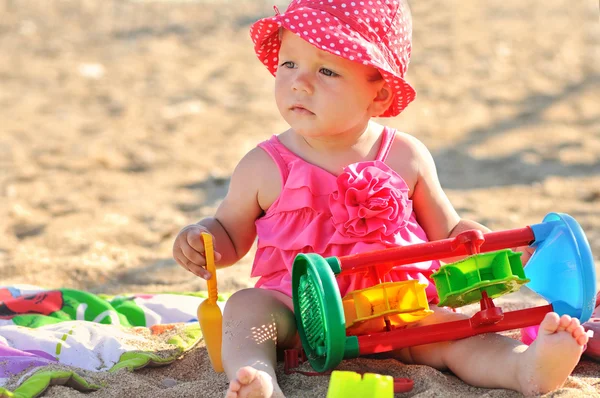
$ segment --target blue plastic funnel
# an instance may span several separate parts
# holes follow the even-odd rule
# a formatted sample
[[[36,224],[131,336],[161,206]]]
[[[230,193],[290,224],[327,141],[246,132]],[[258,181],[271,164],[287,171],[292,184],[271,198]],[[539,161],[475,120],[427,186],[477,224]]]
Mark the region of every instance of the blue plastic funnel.
[[[594,309],[596,290],[596,278],[595,267],[589,243],[579,224],[569,215],[562,213],[549,213],[540,224],[531,225],[535,238],[531,246],[536,247],[536,251],[525,267],[525,274],[531,281],[526,285],[547,300],[553,307],[554,311],[561,315],[566,314],[579,319],[581,323],[588,321]]]

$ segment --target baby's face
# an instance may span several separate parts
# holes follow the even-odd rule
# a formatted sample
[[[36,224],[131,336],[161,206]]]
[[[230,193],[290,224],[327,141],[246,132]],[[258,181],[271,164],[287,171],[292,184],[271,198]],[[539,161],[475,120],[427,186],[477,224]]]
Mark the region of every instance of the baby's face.
[[[319,49],[291,32],[284,30],[279,55],[279,66],[276,74],[275,93],[278,109],[288,124],[299,134],[310,137],[338,134],[365,128],[367,122],[373,115],[371,105],[384,81],[375,68],[351,61]]]

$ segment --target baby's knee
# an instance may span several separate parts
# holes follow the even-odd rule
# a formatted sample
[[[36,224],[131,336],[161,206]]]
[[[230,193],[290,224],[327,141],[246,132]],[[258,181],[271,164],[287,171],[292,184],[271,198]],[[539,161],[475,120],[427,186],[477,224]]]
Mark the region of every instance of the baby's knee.
[[[285,297],[280,293],[258,288],[247,288],[238,291],[229,297],[225,306],[224,315],[225,318],[235,318],[237,319],[249,317],[255,317],[259,314],[268,314],[282,311],[290,311],[284,302]]]
[[[252,308],[256,308],[260,303],[264,294],[264,290],[257,288],[247,288],[235,292],[228,298],[225,307],[225,315],[234,312],[247,311]]]
[[[227,301],[224,312],[224,330],[235,331],[243,330],[247,335],[247,329],[251,330],[253,334],[257,334],[263,337],[268,335],[276,339],[278,344],[291,345],[296,335],[296,331],[294,315],[286,301],[287,297],[281,293],[258,288],[248,288],[235,292]]]

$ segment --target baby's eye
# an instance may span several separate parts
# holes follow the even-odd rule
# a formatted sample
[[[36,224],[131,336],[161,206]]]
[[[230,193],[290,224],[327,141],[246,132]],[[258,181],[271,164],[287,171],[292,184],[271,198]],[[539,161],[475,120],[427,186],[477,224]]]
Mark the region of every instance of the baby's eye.
[[[326,68],[321,68],[320,71],[320,73],[324,74],[325,76],[332,77],[336,77],[340,75],[336,73],[331,70]]]
[[[290,61],[286,61],[279,65],[290,69],[291,69],[295,68],[296,64],[294,62]]]

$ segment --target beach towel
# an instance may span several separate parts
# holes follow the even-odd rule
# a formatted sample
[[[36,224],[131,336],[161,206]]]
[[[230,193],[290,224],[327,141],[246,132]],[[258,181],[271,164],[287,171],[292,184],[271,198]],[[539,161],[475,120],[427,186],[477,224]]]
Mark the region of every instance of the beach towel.
[[[25,398],[41,396],[50,385],[66,385],[81,391],[92,391],[103,387],[86,380],[85,372],[112,372],[125,368],[133,370],[148,366],[159,366],[171,363],[198,343],[202,337],[196,314],[199,305],[206,296],[205,292],[181,294],[121,294],[113,296],[95,294],[80,290],[66,289],[47,290],[36,286],[16,285],[12,286],[0,286],[0,397],[14,397]],[[219,305],[224,306],[224,298],[220,297]]]

